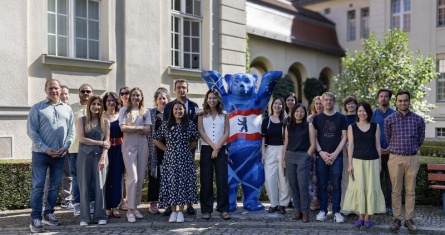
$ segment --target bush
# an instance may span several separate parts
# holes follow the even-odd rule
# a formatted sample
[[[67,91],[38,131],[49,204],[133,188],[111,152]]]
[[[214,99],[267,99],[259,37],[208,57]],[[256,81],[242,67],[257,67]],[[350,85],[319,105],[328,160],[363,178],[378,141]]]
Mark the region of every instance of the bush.
[[[445,158],[445,142],[443,141],[425,141],[423,145],[421,146],[420,151],[420,155],[424,156],[428,156]]]
[[[2,192],[0,195],[0,210],[8,210],[28,208],[30,207],[31,171],[31,160],[0,160],[0,188]],[[416,199],[416,204],[423,205],[441,205],[442,201],[440,191],[429,189],[429,183],[427,180],[427,167],[426,162],[433,162],[429,159],[438,159],[433,163],[443,163],[443,158],[421,157],[421,165],[417,176]],[[146,176],[144,179],[142,199],[145,203],[147,199],[148,177]],[[195,160],[195,165],[197,172],[198,196],[200,183],[199,180],[199,160]],[[260,198],[261,201],[268,201],[268,196],[263,186]],[[241,186],[238,195],[238,200],[241,200],[242,196]],[[214,183],[214,193],[216,199],[216,186]]]
[[[0,198],[0,210],[21,209],[30,207],[31,174],[31,160],[2,160],[0,163],[0,187],[1,191]]]

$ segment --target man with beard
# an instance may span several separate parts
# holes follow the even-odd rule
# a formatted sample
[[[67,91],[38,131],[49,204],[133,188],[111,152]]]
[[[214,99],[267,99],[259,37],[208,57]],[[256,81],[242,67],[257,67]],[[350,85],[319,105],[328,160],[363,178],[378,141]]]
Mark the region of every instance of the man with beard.
[[[392,187],[393,221],[390,226],[391,230],[396,231],[400,229],[402,214],[402,203],[401,194],[404,183],[405,185],[405,226],[411,231],[416,231],[417,228],[413,220],[414,216],[415,198],[416,179],[420,164],[419,158],[417,154],[425,138],[425,123],[422,117],[410,111],[410,93],[406,91],[397,92],[396,99],[396,103],[397,111],[385,119],[385,135],[389,145],[388,149],[390,153],[388,164]]]
[[[385,188],[381,188],[384,193],[387,214],[391,216],[393,215],[391,198],[392,188],[391,182],[389,174],[388,163],[389,155],[388,144],[385,137],[385,127],[384,122],[386,118],[395,112],[390,106],[390,101],[392,96],[392,92],[388,89],[380,89],[377,94],[379,106],[376,110],[375,108],[371,121],[372,122],[380,125],[380,135],[381,157],[381,169],[380,178],[382,187],[385,183]]]

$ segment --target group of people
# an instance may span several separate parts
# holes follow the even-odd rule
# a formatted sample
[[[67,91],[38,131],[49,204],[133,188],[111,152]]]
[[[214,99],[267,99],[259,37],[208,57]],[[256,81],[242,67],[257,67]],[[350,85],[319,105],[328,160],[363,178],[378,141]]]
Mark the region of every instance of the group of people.
[[[291,93],[283,98],[275,98],[270,106],[271,114],[262,121],[263,144],[261,150],[263,154],[262,160],[266,175],[265,186],[271,205],[268,211],[286,213],[285,209],[291,198],[296,209],[292,219],[308,223],[310,210],[320,209],[315,221],[326,221],[329,201],[331,202],[334,221],[340,223],[345,221],[343,214],[355,213],[359,215],[353,226],[372,227],[371,214],[386,213],[394,217],[389,227],[393,230],[400,230],[402,216],[401,193],[405,183],[405,226],[412,231],[417,231],[414,219],[416,175],[420,165],[417,153],[424,140],[425,134],[425,122],[420,116],[410,111],[410,92],[402,91],[396,94],[396,111],[390,108],[392,93],[389,89],[380,89],[377,94],[378,108],[373,111],[370,104],[358,101],[354,96],[348,96],[342,101],[346,116],[334,110],[336,98],[332,93],[326,92],[321,96],[317,96],[312,100],[310,117],[304,105],[295,102],[295,94]]]
[[[119,90],[119,95],[113,92],[107,92],[102,97],[94,95],[93,88],[88,84],[82,84],[79,89],[79,102],[69,105],[69,88],[60,85],[59,81],[52,79],[45,83],[46,99],[32,106],[28,119],[28,133],[33,143],[32,153],[31,232],[43,232],[43,224],[54,226],[61,224],[54,214],[54,208],[58,195],[58,189],[63,175],[71,179],[69,196],[63,196],[62,208],[73,209],[75,216],[80,216],[80,226],[86,226],[92,223],[104,225],[109,217],[121,218],[117,207],[127,210],[126,219],[131,223],[144,217],[138,208],[142,200],[142,186],[147,167],[149,172],[148,199],[150,203],[150,213],[159,214],[159,208],[166,208],[163,214],[169,216],[169,222],[184,222],[183,209],[187,205],[187,214],[195,214],[195,209],[191,206],[198,202],[196,175],[194,164],[194,154],[199,139],[203,139],[201,157],[201,208],[204,219],[210,219],[213,208],[213,171],[217,176],[217,210],[222,218],[226,220],[231,218],[228,207],[228,160],[225,143],[229,133],[228,117],[224,111],[220,94],[215,89],[207,92],[201,113],[198,105],[187,98],[188,82],[182,79],[174,81],[176,98],[171,102],[168,90],[161,87],[156,90],[154,97],[154,108],[147,109],[144,105],[144,96],[141,89],[124,87]],[[63,171],[68,166],[69,171]]]
[[[171,101],[168,90],[161,87],[154,92],[154,108],[147,109],[144,103],[144,96],[141,89],[124,87],[119,90],[119,94],[108,92],[102,97],[94,95],[93,88],[88,84],[82,84],[79,89],[79,102],[68,105],[69,90],[53,78],[45,83],[46,99],[32,106],[28,119],[28,134],[32,141],[31,232],[39,232],[43,230],[42,224],[57,226],[60,222],[53,213],[62,177],[72,179],[70,195],[62,197],[62,206],[74,209],[74,215],[80,216],[80,226],[86,226],[92,223],[104,225],[109,217],[121,218],[117,207],[122,206],[127,210],[126,219],[131,223],[144,217],[138,208],[142,200],[142,187],[147,168],[149,177],[148,196],[150,213],[159,214],[159,208],[165,208],[164,215],[169,216],[169,222],[184,222],[184,206],[188,214],[195,214],[192,204],[198,203],[196,171],[194,165],[194,155],[198,140],[202,139],[200,157],[200,204],[203,219],[210,219],[213,212],[214,197],[213,186],[215,173],[217,211],[222,219],[230,219],[228,187],[228,160],[226,143],[230,130],[228,115],[223,109],[222,97],[217,90],[211,89],[206,93],[201,112],[198,105],[187,98],[189,83],[182,79],[176,80],[174,86],[175,100]],[[286,213],[286,207],[291,201],[296,209],[292,219],[308,223],[310,210],[320,209],[316,221],[325,221],[330,199],[335,222],[345,222],[340,209],[360,215],[354,226],[372,227],[370,216],[376,213],[394,213],[391,229],[398,230],[401,225],[401,191],[405,180],[405,226],[414,231],[416,227],[413,218],[415,199],[415,182],[419,164],[417,152],[423,142],[425,127],[423,119],[409,110],[410,92],[399,92],[396,96],[397,111],[391,109],[389,103],[392,94],[390,90],[382,89],[378,93],[379,108],[373,112],[370,105],[364,102],[360,103],[353,97],[347,97],[344,101],[346,116],[334,110],[335,97],[330,91],[314,98],[309,117],[305,106],[298,102],[294,93],[273,100],[270,107],[271,115],[263,119],[262,126],[263,143],[261,148],[266,180],[265,186],[271,205],[269,212]],[[384,197],[380,185],[381,181],[386,185]]]

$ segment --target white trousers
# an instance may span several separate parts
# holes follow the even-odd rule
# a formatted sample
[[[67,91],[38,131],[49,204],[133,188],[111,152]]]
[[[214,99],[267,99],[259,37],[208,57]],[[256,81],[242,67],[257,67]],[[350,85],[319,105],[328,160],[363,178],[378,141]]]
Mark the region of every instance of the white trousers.
[[[282,167],[282,152],[283,146],[281,145],[275,146],[269,144],[266,149],[264,168],[265,172],[265,186],[272,208],[278,205],[286,207],[289,204],[290,196],[289,184]]]

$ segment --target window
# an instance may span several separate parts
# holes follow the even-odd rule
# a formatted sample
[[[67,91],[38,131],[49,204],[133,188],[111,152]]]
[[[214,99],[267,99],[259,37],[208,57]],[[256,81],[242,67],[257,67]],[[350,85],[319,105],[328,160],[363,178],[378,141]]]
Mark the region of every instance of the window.
[[[445,26],[445,0],[437,0],[438,9],[437,16],[437,26],[441,27]]]
[[[95,0],[48,0],[48,8],[47,12],[48,16],[48,55],[78,58],[96,60],[100,60],[100,2]]]
[[[437,71],[439,74],[437,78],[437,101],[440,102],[445,102],[445,59],[438,60]]]
[[[391,28],[397,28],[402,29],[407,32],[411,31],[410,30],[410,17],[411,13],[410,0],[392,0],[391,3],[391,10],[392,14],[391,23]]]
[[[356,39],[356,32],[355,11],[348,11],[347,16],[347,39],[348,41],[352,41]]]
[[[445,128],[436,128],[436,138],[444,138],[445,136]]]
[[[201,69],[201,27],[202,23],[201,4],[201,0],[172,0],[171,3],[172,8],[171,37],[172,48],[171,61],[171,65],[176,67],[190,69]]]
[[[369,8],[365,8],[361,9],[361,38],[368,38],[369,36]]]

